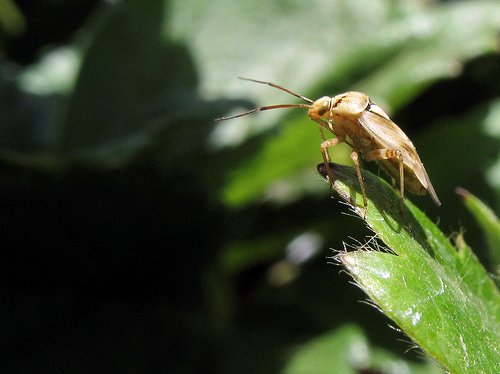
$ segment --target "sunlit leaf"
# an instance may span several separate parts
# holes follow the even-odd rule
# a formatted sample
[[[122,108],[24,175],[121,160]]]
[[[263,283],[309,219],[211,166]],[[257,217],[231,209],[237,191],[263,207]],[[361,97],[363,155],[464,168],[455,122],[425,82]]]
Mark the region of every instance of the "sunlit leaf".
[[[500,293],[486,271],[468,246],[461,244],[458,251],[443,233],[419,210],[406,199],[404,217],[399,213],[399,196],[387,183],[368,172],[363,172],[368,199],[368,210],[366,222],[376,235],[374,240],[355,251],[342,252],[337,255],[337,260],[345,266],[355,280],[375,304],[396,323],[417,344],[451,373],[493,373],[499,371],[498,350],[500,343]],[[354,169],[337,165],[332,169],[335,179],[335,188],[358,214],[363,214],[363,200],[359,190],[359,183]]]

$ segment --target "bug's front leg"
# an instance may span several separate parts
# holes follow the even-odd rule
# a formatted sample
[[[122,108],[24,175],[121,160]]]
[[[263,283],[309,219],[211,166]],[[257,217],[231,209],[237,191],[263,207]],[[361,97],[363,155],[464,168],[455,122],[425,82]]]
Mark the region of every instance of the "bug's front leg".
[[[329,182],[330,180],[331,187],[333,187],[333,182],[334,180],[329,163],[331,160],[328,152],[328,148],[333,147],[345,141],[345,137],[340,137],[332,138],[324,140],[323,130],[320,126],[320,130],[322,137],[323,141],[321,144],[321,150],[324,163],[327,170],[328,176]]]
[[[403,156],[401,151],[397,149],[388,149],[378,149],[370,151],[363,155],[367,161],[377,161],[390,159],[397,158],[398,160],[400,179],[400,210],[403,215],[404,209],[404,169]]]
[[[322,141],[321,146],[321,150],[324,163],[328,175],[328,179],[330,183],[330,188],[333,188],[333,183],[334,179],[329,163],[331,159],[328,152],[328,148],[333,147],[343,142],[347,139],[345,134],[334,134],[338,136],[336,138],[326,139],[324,135],[323,128],[327,129],[331,132],[329,123],[324,120],[320,118],[312,119],[319,124],[319,129]]]
[[[325,165],[327,165],[331,160],[327,149],[328,147],[329,146],[323,147],[323,143],[325,143],[326,139],[324,135],[323,129],[324,125],[322,123],[320,123],[324,121],[320,120],[317,120],[321,122],[319,122],[319,129],[322,141],[321,149],[323,158],[325,162]]]

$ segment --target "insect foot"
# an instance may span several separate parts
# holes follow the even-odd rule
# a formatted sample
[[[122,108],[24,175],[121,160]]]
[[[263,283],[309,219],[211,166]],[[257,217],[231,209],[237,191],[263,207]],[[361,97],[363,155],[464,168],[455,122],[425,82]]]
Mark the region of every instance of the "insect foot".
[[[336,181],[341,181],[348,185],[353,186],[358,183],[357,174],[353,172],[352,167],[349,167],[330,162],[326,164],[324,162],[317,164],[317,172],[330,184],[331,188],[335,190],[338,195],[356,210],[357,210],[359,215],[364,219],[366,219],[367,213],[367,200],[365,194],[363,197],[364,209],[363,209],[357,205],[351,191],[347,191],[336,184]]]

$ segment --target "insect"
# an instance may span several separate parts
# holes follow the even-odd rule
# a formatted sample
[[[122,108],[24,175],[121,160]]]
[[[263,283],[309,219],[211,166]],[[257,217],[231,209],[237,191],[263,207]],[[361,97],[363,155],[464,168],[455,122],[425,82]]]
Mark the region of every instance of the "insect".
[[[382,167],[391,177],[394,188],[396,185],[395,181],[399,180],[400,190],[401,212],[403,212],[405,187],[408,191],[417,194],[424,194],[428,191],[436,205],[441,205],[427,173],[412,142],[407,136],[389,117],[379,106],[372,102],[366,94],[354,91],[348,92],[331,97],[326,96],[314,101],[298,94],[288,89],[269,82],[245,78],[241,79],[267,85],[284,91],[300,99],[306,103],[294,104],[283,104],[260,107],[241,114],[217,119],[217,121],[233,119],[257,112],[271,109],[299,107],[308,109],[308,117],[318,124],[322,141],[320,146],[324,163],[328,173],[328,179],[333,183],[333,177],[329,164],[331,160],[327,149],[342,143],[348,144],[352,149],[351,155],[357,174],[364,202],[364,216],[367,211],[367,199],[359,161],[359,153],[368,161],[378,161]],[[324,135],[324,128],[337,137],[326,139]]]

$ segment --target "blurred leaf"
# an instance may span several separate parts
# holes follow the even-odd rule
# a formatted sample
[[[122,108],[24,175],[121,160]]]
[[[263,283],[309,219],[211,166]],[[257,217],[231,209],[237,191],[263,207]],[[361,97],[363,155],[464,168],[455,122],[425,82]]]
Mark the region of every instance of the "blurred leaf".
[[[206,58],[207,67],[212,73],[206,85],[217,92],[229,92],[240,86],[242,82],[233,82],[234,77],[239,75],[274,81],[283,85],[294,84],[293,90],[314,89],[317,96],[326,94],[325,88],[334,88],[333,94],[341,90],[356,88],[352,85],[360,81],[358,89],[368,89],[369,85],[362,83],[366,77],[374,80],[370,85],[382,89],[383,93],[372,91],[367,93],[381,97],[404,88],[409,92],[425,83],[446,76],[455,76],[460,70],[460,62],[485,52],[496,51],[496,38],[499,27],[500,5],[495,2],[449,2],[433,4],[423,1],[404,2],[355,0],[348,2],[333,2],[326,0],[305,3],[297,2],[291,6],[266,0],[259,2],[259,8],[235,1],[229,8],[225,0],[212,1],[199,8],[195,0],[174,3],[172,9],[175,20],[169,26],[173,37],[191,40],[198,53]],[[272,93],[259,95],[266,103],[277,95]],[[208,29],[223,39],[225,43],[202,31]],[[279,40],[281,43],[265,43],[270,40]],[[268,14],[272,14],[272,24],[269,24]],[[207,18],[204,14],[212,14],[213,18]],[[236,72],[231,76],[227,70]]]
[[[316,124],[304,119],[299,119],[285,125],[280,136],[265,139],[260,149],[246,161],[228,175],[229,181],[222,193],[225,202],[231,205],[241,205],[256,197],[270,191],[278,179],[282,184],[282,188],[286,186],[297,193],[296,198],[307,189],[312,190],[315,186],[321,186],[316,178],[311,178],[314,169],[310,168],[321,158],[320,144],[321,140]],[[340,146],[335,152],[331,152],[333,158],[338,161],[350,162],[349,154],[344,146]],[[293,186],[298,184],[302,187],[299,191]]]
[[[168,42],[162,38],[163,3],[155,0],[140,1],[132,0],[117,5],[94,37],[83,62],[77,84],[69,108],[65,126],[61,135],[61,147],[64,152],[72,152],[84,149],[91,149],[118,141],[127,143],[126,139],[138,134],[144,134],[154,126],[158,119],[170,113],[163,121],[162,125],[173,116],[182,116],[182,106],[190,101],[182,95],[194,97],[197,80],[194,66],[185,47]],[[127,146],[134,147],[133,141]]]
[[[488,165],[497,157],[498,141],[487,134],[483,129],[490,116],[490,106],[481,103],[470,110],[455,117],[440,118],[432,122],[429,126],[433,130],[419,135],[417,148],[426,167],[437,191],[451,191],[458,185],[466,183],[473,183],[477,185],[477,176],[486,173],[484,165]],[[443,203],[453,204],[455,196],[451,194],[443,197]],[[467,155],[467,157],[457,157],[457,153]],[[457,167],[448,167],[448,165],[457,165]],[[481,149],[476,148],[481,143]],[[470,140],[473,132],[474,138]],[[427,156],[423,157],[425,151]]]
[[[492,373],[499,371],[498,350],[500,343],[500,293],[484,268],[467,246],[461,245],[459,252],[448,239],[423,213],[406,199],[405,204],[405,218],[399,212],[399,196],[387,183],[367,172],[363,172],[368,200],[367,224],[377,235],[354,252],[341,252],[336,257],[348,270],[360,286],[380,309],[399,325],[406,334],[428,354],[435,359],[449,371],[455,373],[487,372]],[[363,214],[363,204],[355,169],[334,164],[335,188],[341,197],[349,203],[357,214]],[[383,251],[379,239],[389,248]]]
[[[354,326],[345,326],[335,331],[313,339],[299,347],[292,355],[286,367],[282,372],[287,374],[298,373],[327,373],[332,372],[332,368],[335,368],[335,373],[342,374],[355,374],[357,367],[366,367],[370,358],[370,354],[368,342],[358,327]]]
[[[474,216],[479,223],[486,236],[489,247],[491,258],[492,256],[493,266],[496,270],[497,275],[498,275],[500,263],[500,220],[490,208],[486,206],[483,202],[466,190],[457,187],[456,192],[463,200],[468,209]]]
[[[496,140],[497,145],[500,140],[500,99],[493,99],[490,104],[488,114],[485,119],[483,127],[485,134]],[[498,146],[495,151],[496,151],[496,160],[494,164],[490,166],[488,170],[486,171],[487,181],[491,187],[495,189],[500,198],[500,155],[498,152]]]
[[[23,14],[14,1],[8,0],[0,0],[0,9],[3,9],[0,13],[0,23],[5,30],[10,34],[16,36],[23,34],[26,30],[26,20]]]
[[[101,167],[112,166],[129,161],[141,150],[149,149],[163,159],[183,157],[178,148],[188,151],[203,144],[213,126],[212,120],[237,104],[249,104],[240,100],[227,100],[207,101],[199,96],[197,72],[192,58],[185,44],[172,41],[164,31],[168,16],[168,2],[152,0],[142,1],[132,0],[102,7],[103,12],[94,34],[86,34],[90,41],[83,52],[81,46],[51,50],[41,58],[39,63],[29,66],[17,80],[11,80],[4,73],[0,82],[1,110],[0,130],[2,134],[3,158],[20,165],[26,164],[26,157],[16,152],[30,152],[32,165],[42,165],[47,159],[45,155],[36,160],[35,152],[49,152],[55,157],[62,157],[64,162],[77,158]],[[171,148],[159,148],[166,143],[172,144],[174,139],[178,142]],[[187,120],[198,133],[184,125]],[[175,129],[182,121],[185,131]],[[188,135],[193,136],[197,141],[189,141]],[[201,126],[208,121],[210,126]],[[80,66],[80,52],[83,60]]]
[[[308,374],[333,373],[333,369],[336,374],[356,374],[362,369],[369,370],[378,370],[389,373],[397,367],[405,368],[405,373],[443,373],[438,367],[425,364],[417,364],[406,362],[382,350],[371,347],[361,330],[353,325],[345,325],[327,334],[315,338],[300,346],[292,355],[283,373],[290,374]]]
[[[406,19],[401,19],[380,32],[380,45],[386,33],[389,37],[388,42],[393,38],[395,43],[403,43],[406,47],[396,56],[362,82],[358,89],[386,99],[393,108],[401,107],[411,100],[425,88],[437,79],[448,78],[460,75],[464,62],[479,55],[497,51],[500,16],[500,4],[493,2],[454,2],[442,3],[417,14],[412,14]]]

